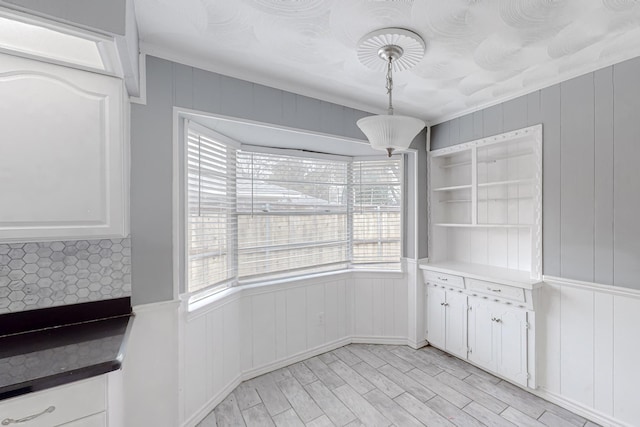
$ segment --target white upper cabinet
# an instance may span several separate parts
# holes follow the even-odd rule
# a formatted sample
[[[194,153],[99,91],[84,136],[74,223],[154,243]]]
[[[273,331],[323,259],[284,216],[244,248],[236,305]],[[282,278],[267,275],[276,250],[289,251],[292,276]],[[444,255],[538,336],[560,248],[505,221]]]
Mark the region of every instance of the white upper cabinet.
[[[541,279],[542,265],[542,125],[527,128],[430,152],[429,211],[430,236],[429,245],[429,264],[442,266],[463,273],[482,266],[495,279],[502,277],[506,280],[527,281]]]
[[[107,76],[8,55],[0,55],[0,126],[2,130],[0,148],[0,242],[122,237],[128,235],[128,150],[125,135],[125,106],[122,80]]]

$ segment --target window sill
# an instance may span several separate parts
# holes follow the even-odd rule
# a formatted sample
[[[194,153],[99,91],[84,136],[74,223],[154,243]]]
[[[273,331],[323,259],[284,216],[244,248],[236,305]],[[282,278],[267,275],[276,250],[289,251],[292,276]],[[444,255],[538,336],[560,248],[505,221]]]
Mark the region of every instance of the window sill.
[[[189,301],[195,296],[187,294],[184,294],[180,297],[189,315],[197,316],[199,313],[203,313],[218,306],[225,303],[234,296],[239,297],[241,293],[247,293],[251,294],[277,291],[299,286],[305,286],[314,283],[324,282],[328,278],[350,275],[363,278],[382,278],[398,279],[405,276],[404,262],[402,270],[360,269],[347,269],[327,272],[308,274],[308,275],[277,279],[258,282],[240,284],[225,289],[194,301]]]

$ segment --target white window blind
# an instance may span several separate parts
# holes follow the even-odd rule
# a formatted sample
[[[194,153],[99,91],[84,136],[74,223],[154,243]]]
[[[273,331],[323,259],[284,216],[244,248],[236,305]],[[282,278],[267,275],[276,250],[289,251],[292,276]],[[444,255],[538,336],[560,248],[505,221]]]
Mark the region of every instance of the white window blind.
[[[240,147],[193,124],[188,124],[186,151],[187,193],[186,204],[187,292],[202,295],[199,291],[207,289],[207,294],[240,281],[249,282],[265,278],[286,277],[317,272],[363,267],[399,269],[401,251],[402,158],[366,160],[283,153],[244,151]]]
[[[402,162],[400,158],[382,160],[354,161],[352,165],[353,173],[353,224],[352,261],[353,265],[364,264],[399,264],[401,253],[401,218],[402,196]]]
[[[235,259],[237,227],[236,208],[236,150],[232,147],[228,146],[189,128],[187,146],[187,213],[188,291],[193,292],[209,287],[224,286],[237,276]]]
[[[238,233],[238,271],[240,279],[250,279],[257,276],[275,275],[296,271],[322,271],[347,268],[349,259],[348,206],[348,162],[314,158],[296,157],[277,154],[257,153],[239,151],[237,157]]]

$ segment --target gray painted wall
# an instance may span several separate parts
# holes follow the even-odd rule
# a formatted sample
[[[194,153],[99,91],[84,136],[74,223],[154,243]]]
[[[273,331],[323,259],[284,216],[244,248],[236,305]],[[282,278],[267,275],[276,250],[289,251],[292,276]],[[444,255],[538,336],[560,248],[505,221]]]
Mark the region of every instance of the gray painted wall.
[[[347,137],[365,139],[356,124],[357,120],[368,113],[217,74],[180,64],[147,56],[147,105],[132,104],[131,121],[131,225],[132,249],[132,303],[136,305],[173,299],[172,240],[172,165],[173,107],[177,106],[216,114],[220,114]],[[426,254],[426,214],[425,201],[421,199],[421,226],[418,233],[421,239],[420,254]],[[420,165],[426,165],[425,136],[424,131],[414,140],[412,147],[420,150]],[[424,166],[419,172],[421,182],[426,183],[426,174]],[[408,245],[405,255],[413,257],[413,246]]]
[[[543,266],[544,274],[611,285],[640,289],[640,83],[640,58],[636,58],[462,117],[432,127],[431,148],[436,149],[540,123],[543,123]]]

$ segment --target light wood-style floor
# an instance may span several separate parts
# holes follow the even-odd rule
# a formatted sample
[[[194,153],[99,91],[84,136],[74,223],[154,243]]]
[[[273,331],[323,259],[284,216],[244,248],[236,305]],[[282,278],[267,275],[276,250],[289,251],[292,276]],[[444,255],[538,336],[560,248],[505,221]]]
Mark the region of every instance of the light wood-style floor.
[[[390,426],[487,426],[592,427],[596,425],[581,417],[535,396],[458,359],[432,347],[415,350],[405,346],[371,345],[352,344],[289,366],[242,383],[200,423],[199,427],[226,426]]]

